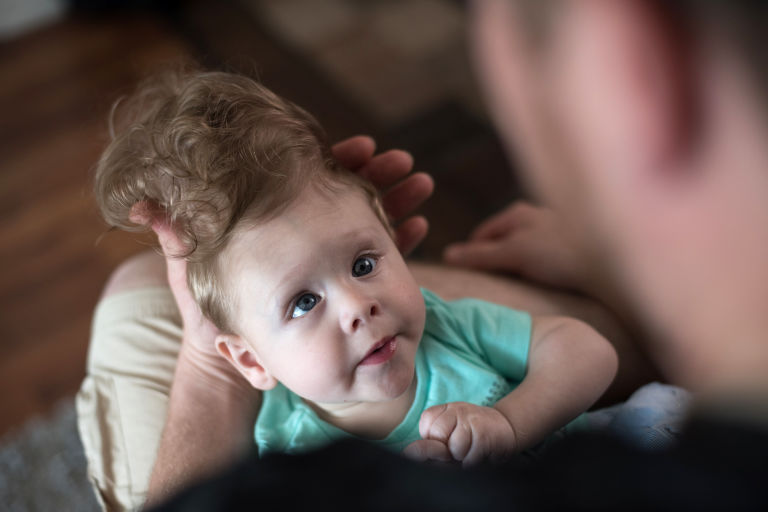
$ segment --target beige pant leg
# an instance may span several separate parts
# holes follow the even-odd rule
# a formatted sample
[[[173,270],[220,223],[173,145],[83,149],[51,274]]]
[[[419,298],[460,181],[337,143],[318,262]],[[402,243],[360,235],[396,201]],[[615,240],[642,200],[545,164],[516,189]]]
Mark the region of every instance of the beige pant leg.
[[[87,366],[87,375],[76,398],[79,431],[88,464],[88,473],[103,507],[108,510],[135,510],[145,502],[149,479],[165,419],[168,398],[181,340],[181,320],[173,297],[168,287],[151,287],[131,290],[106,297],[98,304],[94,314]]]

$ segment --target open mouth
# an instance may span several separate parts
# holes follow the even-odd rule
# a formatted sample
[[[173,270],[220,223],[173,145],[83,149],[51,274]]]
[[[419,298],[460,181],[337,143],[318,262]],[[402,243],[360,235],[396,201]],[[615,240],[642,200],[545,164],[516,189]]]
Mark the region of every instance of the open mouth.
[[[395,352],[397,343],[396,342],[396,336],[385,338],[376,343],[366,355],[360,363],[360,365],[374,365],[381,364],[391,359]]]

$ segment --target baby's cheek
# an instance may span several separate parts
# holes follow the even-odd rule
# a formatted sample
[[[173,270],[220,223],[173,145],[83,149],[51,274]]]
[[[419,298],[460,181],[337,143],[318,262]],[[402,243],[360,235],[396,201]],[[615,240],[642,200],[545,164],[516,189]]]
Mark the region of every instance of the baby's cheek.
[[[344,375],[340,370],[341,366],[338,359],[329,353],[325,352],[312,351],[294,359],[288,372],[289,374],[284,384],[302,397],[318,401],[328,401],[338,394],[348,376]]]
[[[423,330],[425,322],[426,311],[424,299],[418,287],[415,285],[407,296],[406,313],[408,315],[410,323],[414,325],[414,330],[418,332],[419,336]]]

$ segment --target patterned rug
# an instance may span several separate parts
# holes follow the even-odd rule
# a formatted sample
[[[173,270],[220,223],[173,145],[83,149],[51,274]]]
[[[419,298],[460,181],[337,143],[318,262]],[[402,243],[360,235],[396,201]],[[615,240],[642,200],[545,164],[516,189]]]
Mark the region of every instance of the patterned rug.
[[[70,511],[87,512],[100,510],[86,475],[86,461],[77,431],[74,399],[69,399],[61,403],[50,417],[31,420],[20,429],[0,439],[0,508],[6,512],[37,511]]]

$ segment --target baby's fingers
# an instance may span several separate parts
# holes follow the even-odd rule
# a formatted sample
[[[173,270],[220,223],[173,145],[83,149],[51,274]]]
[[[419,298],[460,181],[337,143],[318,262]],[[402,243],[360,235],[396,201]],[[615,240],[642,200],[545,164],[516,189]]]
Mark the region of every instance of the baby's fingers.
[[[459,461],[464,461],[470,451],[472,444],[472,432],[468,425],[462,421],[458,421],[448,441],[448,448],[454,460]]]
[[[443,443],[439,441],[431,439],[424,439],[413,442],[403,450],[403,454],[410,459],[422,462],[430,461],[451,462],[453,461],[451,454],[447,446]]]
[[[447,403],[426,409],[423,414],[420,423],[420,433],[423,439],[430,439],[439,441],[447,445],[453,459],[459,461],[463,460],[470,449],[472,441],[471,430],[460,418],[455,407],[451,407]]]
[[[420,436],[424,439],[435,439],[447,444],[448,439],[456,423],[456,416],[450,412],[447,404],[441,404],[427,409],[422,413],[419,424],[419,430]]]

